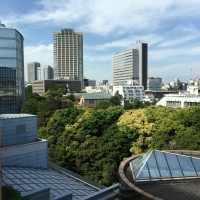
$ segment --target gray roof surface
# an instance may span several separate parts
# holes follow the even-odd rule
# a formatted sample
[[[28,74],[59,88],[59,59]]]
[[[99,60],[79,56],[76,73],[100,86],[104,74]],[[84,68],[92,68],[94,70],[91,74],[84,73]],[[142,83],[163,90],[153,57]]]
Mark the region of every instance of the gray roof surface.
[[[140,185],[136,186],[138,187],[145,191],[155,196],[165,200],[199,200],[200,198],[200,182],[193,182],[183,183],[179,183],[175,182],[177,183],[161,184],[156,184]]]
[[[45,187],[50,187],[50,196],[53,197],[63,194],[69,191],[73,193],[73,200],[76,200],[81,199],[91,194],[100,190],[100,189],[86,182],[85,181],[64,172],[59,171],[52,168],[46,169],[27,168],[13,167],[2,167],[2,184],[4,185],[6,184],[11,185],[16,189],[23,193],[24,192],[28,192]]]
[[[111,97],[111,95],[107,93],[74,93],[74,96],[83,96],[84,99],[110,99]]]

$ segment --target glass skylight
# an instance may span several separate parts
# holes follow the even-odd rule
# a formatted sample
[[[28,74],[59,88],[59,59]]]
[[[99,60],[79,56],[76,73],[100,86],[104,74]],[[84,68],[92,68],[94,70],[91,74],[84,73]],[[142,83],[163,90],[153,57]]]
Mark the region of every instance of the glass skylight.
[[[181,178],[192,177],[196,177],[200,175],[200,159],[198,158],[172,153],[161,151],[155,150],[153,150],[135,159],[130,162],[130,165],[132,172],[135,181],[146,180],[162,179]]]

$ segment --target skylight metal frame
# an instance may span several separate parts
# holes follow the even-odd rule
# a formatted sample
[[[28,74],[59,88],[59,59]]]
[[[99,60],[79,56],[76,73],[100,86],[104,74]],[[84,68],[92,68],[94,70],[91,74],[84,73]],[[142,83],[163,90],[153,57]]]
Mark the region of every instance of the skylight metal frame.
[[[183,179],[200,178],[200,158],[195,157],[186,155],[173,153],[164,151],[153,150],[150,152],[145,153],[148,154],[145,158],[145,154],[141,156],[144,156],[144,160],[141,160],[142,163],[138,172],[136,171],[138,170],[134,170],[134,160],[136,161],[137,160],[141,158],[142,157],[138,157],[133,160],[130,162],[130,166],[134,180],[137,182],[144,181],[165,180],[174,180],[174,179],[178,180]],[[163,166],[160,165],[158,161],[159,157],[158,158],[158,153],[162,153],[163,157],[165,161]],[[184,167],[184,160],[181,160],[181,157],[185,157],[189,158],[189,163],[185,165],[185,170]],[[148,174],[147,176],[143,178],[139,177],[144,169],[145,168],[147,168],[144,173]],[[199,170],[195,168],[197,164],[194,164],[193,159],[198,160],[199,164]],[[154,174],[159,174],[159,176],[157,177],[152,177],[152,171],[153,171],[155,170]],[[151,162],[156,167],[155,169],[151,168],[150,163]],[[181,175],[179,176],[173,176],[173,172],[174,174],[176,173]],[[162,175],[165,173],[170,175],[171,176],[166,176]],[[187,175],[184,174],[190,173],[191,171],[191,174]],[[163,170],[161,168],[167,168]],[[169,158],[170,160],[171,158],[171,164],[170,162]],[[138,165],[138,163],[135,164]]]

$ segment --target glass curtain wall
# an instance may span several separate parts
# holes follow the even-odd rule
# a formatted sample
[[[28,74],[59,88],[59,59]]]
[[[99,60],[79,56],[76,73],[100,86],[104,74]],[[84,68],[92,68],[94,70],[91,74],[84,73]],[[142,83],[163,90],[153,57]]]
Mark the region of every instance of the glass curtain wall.
[[[16,30],[11,28],[7,28],[1,24],[0,25],[0,114],[15,113],[19,113],[22,105],[24,102],[25,95],[24,88],[24,67],[23,44],[23,36]]]

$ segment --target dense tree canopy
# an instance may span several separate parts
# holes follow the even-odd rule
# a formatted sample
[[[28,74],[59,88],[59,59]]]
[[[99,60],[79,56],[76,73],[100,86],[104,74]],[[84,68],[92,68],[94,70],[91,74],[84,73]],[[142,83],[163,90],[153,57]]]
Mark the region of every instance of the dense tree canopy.
[[[21,111],[38,115],[38,137],[47,138],[49,147],[49,160],[63,167],[83,175],[101,184],[108,186],[118,181],[118,166],[123,159],[132,155],[148,151],[152,149],[158,149],[162,150],[169,149],[181,149],[200,150],[200,107],[194,107],[178,109],[169,107],[157,106],[146,106],[137,100],[130,102],[131,106],[127,110],[121,107],[121,96],[117,94],[108,102],[103,101],[95,108],[82,107],[76,104],[69,99],[62,99],[60,94],[51,90],[41,97],[35,96],[27,100]]]

